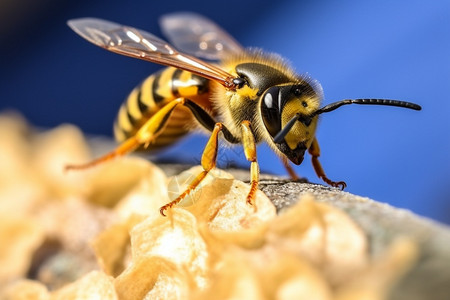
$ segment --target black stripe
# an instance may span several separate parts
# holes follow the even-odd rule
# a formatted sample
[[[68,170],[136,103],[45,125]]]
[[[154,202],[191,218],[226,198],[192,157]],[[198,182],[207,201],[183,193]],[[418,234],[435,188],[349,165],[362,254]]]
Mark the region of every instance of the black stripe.
[[[142,84],[138,87],[139,89],[139,90],[137,95],[138,107],[142,115],[144,115],[147,111],[148,113],[149,108],[147,104],[143,103],[142,98]]]
[[[138,108],[141,115],[141,116],[145,114],[148,110],[148,106],[144,103],[141,101],[142,95],[142,88],[143,82],[142,82],[137,86],[136,86],[127,98],[123,104],[125,106],[127,113],[128,118],[130,122],[133,127],[141,120],[141,118],[137,119],[130,114],[130,111],[129,106],[131,106],[130,101],[137,101]],[[133,99],[130,98],[133,96]],[[137,91],[136,95],[135,91]]]
[[[163,101],[164,99],[165,98],[156,93],[159,87],[159,83],[161,76],[162,72],[166,70],[162,70],[156,74],[154,80],[152,84],[152,94],[155,104],[157,104]]]
[[[115,124],[114,126],[117,127],[118,131],[120,131],[125,137],[126,138],[130,137],[131,133],[131,132],[128,131],[123,128],[120,123],[118,118],[116,118],[114,122]],[[113,128],[114,131],[114,127]]]
[[[124,105],[126,110],[127,116],[129,120],[132,127],[136,127],[135,126],[139,120],[135,118],[135,117],[131,115],[129,107],[132,104],[129,102],[134,101],[139,101],[138,97],[136,100],[136,96],[138,96],[138,94],[135,96],[133,92],[130,95],[127,100],[123,105]]]
[[[176,81],[178,81],[181,75],[184,71],[183,71],[180,69],[176,69],[172,76],[172,94],[173,94],[175,98],[179,98],[180,96],[178,89],[178,84],[177,86]]]
[[[128,138],[133,135],[133,132],[131,131],[126,130],[122,127],[119,126],[120,131],[122,131],[122,133],[126,136],[124,137]]]
[[[199,76],[195,74],[190,75],[193,77],[190,77],[198,83],[196,85],[198,89],[198,94],[202,94],[208,92],[209,85],[208,84],[209,80],[200,76]]]
[[[131,115],[129,110],[127,108],[127,116],[133,128],[134,126],[135,128],[135,124],[136,125],[138,120],[136,119]]]

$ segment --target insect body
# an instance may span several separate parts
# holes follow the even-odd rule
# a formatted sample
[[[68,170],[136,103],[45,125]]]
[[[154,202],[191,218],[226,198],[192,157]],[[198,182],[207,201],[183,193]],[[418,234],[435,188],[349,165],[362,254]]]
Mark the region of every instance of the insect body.
[[[171,67],[159,71],[155,74],[148,77],[138,86],[132,91],[120,109],[114,125],[114,134],[117,141],[122,142],[135,135],[138,129],[161,108],[170,102],[180,97],[186,97],[197,103],[206,109],[211,110],[211,104],[209,100],[209,92],[208,80],[192,73]],[[149,150],[155,150],[171,144],[189,132],[191,128],[185,125],[194,122],[192,114],[188,108],[182,106],[173,111],[164,130],[147,148]]]
[[[323,96],[320,83],[306,76],[296,74],[281,57],[255,49],[244,49],[230,36],[210,20],[195,14],[179,13],[163,17],[161,24],[163,30],[175,46],[186,53],[181,53],[168,43],[144,31],[98,19],[80,19],[68,21],[69,26],[88,41],[113,52],[169,66],[144,80],[138,87],[134,89],[120,109],[114,128],[115,135],[120,144],[115,150],[87,164],[66,166],[70,169],[86,168],[141,148],[152,150],[171,144],[199,125],[212,133],[200,160],[204,170],[191,182],[190,187],[177,198],[160,209],[164,216],[165,211],[178,203],[196,187],[216,165],[219,132],[230,144],[243,144],[245,157],[251,164],[251,181],[247,201],[252,205],[259,180],[259,169],[256,153],[256,144],[266,142],[281,159],[291,176],[296,177],[290,162],[298,165],[302,162],[306,151],[311,155],[313,166],[318,176],[331,186],[343,188],[347,185],[343,181],[335,182],[326,176],[318,159],[320,151],[315,132],[319,115],[334,110],[343,105],[352,104],[388,105],[420,110],[421,106],[408,102],[383,99],[362,99],[344,100],[320,107]],[[218,61],[218,65],[206,62],[196,57]]]

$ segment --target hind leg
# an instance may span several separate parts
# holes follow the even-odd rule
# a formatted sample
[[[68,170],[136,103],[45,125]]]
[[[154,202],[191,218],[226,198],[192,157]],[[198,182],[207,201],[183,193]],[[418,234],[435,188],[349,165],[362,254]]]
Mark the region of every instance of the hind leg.
[[[177,105],[184,104],[186,100],[182,97],[168,103],[157,112],[137,131],[135,135],[129,138],[122,143],[114,150],[88,163],[77,165],[67,165],[65,170],[82,169],[86,169],[110,160],[118,156],[124,155],[133,151],[142,145],[148,145],[156,139],[159,134],[163,131],[171,114]]]

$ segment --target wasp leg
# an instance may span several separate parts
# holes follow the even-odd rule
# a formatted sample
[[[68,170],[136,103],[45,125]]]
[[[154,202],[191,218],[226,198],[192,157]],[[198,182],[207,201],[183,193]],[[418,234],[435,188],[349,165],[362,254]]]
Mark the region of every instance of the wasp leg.
[[[129,138],[122,143],[114,150],[99,158],[85,164],[77,165],[67,165],[65,170],[76,169],[85,169],[110,160],[116,157],[132,152],[141,145],[149,145],[164,129],[171,114],[177,105],[186,103],[184,98],[178,98],[166,105],[157,112],[137,131],[135,135]]]
[[[181,194],[174,200],[165,205],[160,208],[160,213],[164,216],[166,216],[165,211],[170,208],[171,208],[177,204],[193,191],[202,181],[207,175],[216,165],[216,161],[218,150],[218,137],[219,133],[223,130],[224,126],[222,123],[216,123],[214,127],[211,135],[206,145],[201,158],[201,163],[203,170],[189,185],[185,191]]]
[[[230,131],[222,123],[218,123],[211,117],[212,116],[196,103],[188,99],[186,99],[183,105],[189,108],[199,123],[206,129],[212,132],[212,134],[207,144],[203,153],[201,163],[203,167],[204,171],[197,176],[191,183],[185,191],[174,200],[160,208],[160,213],[165,217],[165,211],[179,203],[183,199],[193,190],[197,187],[206,176],[210,170],[216,166],[216,160],[218,148],[218,136],[219,132],[222,132],[225,139],[231,143],[238,143],[239,139],[232,135]]]
[[[245,155],[247,160],[251,162],[251,166],[250,170],[251,174],[251,183],[250,190],[247,196],[247,204],[254,205],[254,200],[258,186],[259,182],[259,166],[257,160],[256,149],[256,145],[253,133],[252,133],[250,125],[251,125],[249,121],[244,121],[241,123],[242,137],[242,141]]]
[[[331,180],[326,176],[324,171],[318,159],[320,155],[320,150],[319,145],[316,138],[315,138],[312,143],[308,150],[309,153],[312,157],[312,163],[315,171],[318,177],[331,186],[335,187],[339,187],[342,191],[347,185],[344,181],[335,182]]]
[[[190,109],[194,116],[201,125],[206,129],[212,132],[217,123],[204,109],[194,102],[188,99],[185,100],[184,106],[188,107]],[[222,132],[225,139],[229,142],[234,144],[239,143],[239,139],[233,136],[229,130],[222,124]]]
[[[299,180],[300,178],[296,173],[292,167],[289,163],[287,159],[281,158],[283,165],[287,171],[292,180],[295,181]]]

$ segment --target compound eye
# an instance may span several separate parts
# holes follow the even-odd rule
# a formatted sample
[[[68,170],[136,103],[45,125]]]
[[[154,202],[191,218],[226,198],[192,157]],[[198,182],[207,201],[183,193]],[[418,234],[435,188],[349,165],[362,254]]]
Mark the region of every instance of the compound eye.
[[[280,103],[279,99],[280,95],[280,91],[278,87],[270,87],[262,97],[261,106],[261,112],[263,121],[265,126],[272,137],[276,136],[276,135],[281,129],[281,113],[279,105]]]

